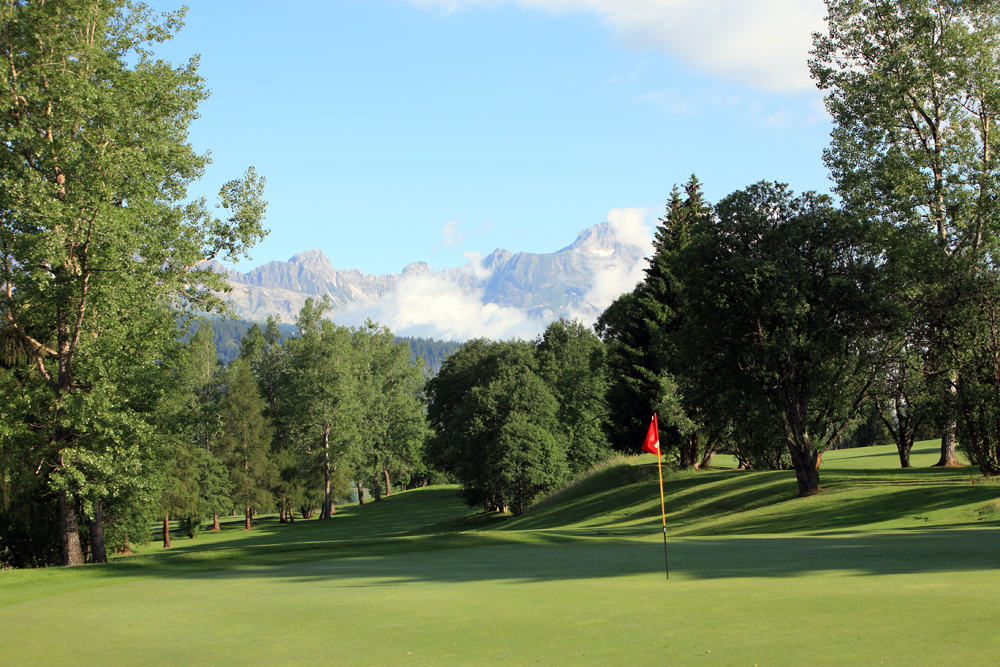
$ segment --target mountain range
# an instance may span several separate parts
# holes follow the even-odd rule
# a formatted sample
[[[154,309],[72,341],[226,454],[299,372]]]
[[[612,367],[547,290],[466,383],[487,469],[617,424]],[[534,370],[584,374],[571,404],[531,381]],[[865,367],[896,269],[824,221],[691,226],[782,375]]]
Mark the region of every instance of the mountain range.
[[[499,320],[533,323],[536,330],[562,315],[592,321],[617,296],[633,287],[646,263],[643,258],[649,248],[619,240],[612,225],[605,222],[583,230],[572,244],[552,253],[513,252],[499,248],[486,257],[477,256],[460,267],[435,272],[424,262],[410,263],[397,274],[367,274],[357,269],[335,269],[321,250],[314,249],[294,255],[287,262],[273,261],[243,273],[214,262],[213,268],[224,275],[233,289],[229,297],[235,314],[244,320],[259,321],[273,315],[283,322],[292,322],[307,298],[330,297],[334,306],[333,320],[345,323],[368,317],[387,324],[399,334],[463,337],[498,334],[496,326],[477,334],[474,311],[494,324]],[[462,327],[433,319],[443,320],[456,317],[462,320]]]

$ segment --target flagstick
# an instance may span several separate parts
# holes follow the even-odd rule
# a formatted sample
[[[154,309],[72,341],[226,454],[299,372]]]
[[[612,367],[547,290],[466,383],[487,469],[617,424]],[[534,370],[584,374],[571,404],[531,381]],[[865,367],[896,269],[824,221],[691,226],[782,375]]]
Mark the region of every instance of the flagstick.
[[[669,579],[669,566],[667,552],[667,530],[665,520],[665,506],[662,476],[662,459],[659,446],[657,446],[658,466],[661,501],[661,512],[663,527],[664,553],[665,561],[666,578]]]

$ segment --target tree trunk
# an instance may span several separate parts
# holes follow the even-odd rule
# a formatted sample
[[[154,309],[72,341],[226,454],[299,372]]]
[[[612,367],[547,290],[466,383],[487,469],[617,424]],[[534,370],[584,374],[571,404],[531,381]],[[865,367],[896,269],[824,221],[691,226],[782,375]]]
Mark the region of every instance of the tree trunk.
[[[363,490],[361,482],[357,482],[357,489],[358,493],[359,505],[364,505],[365,503],[363,495]]]
[[[169,548],[172,546],[170,540],[169,513],[165,513],[163,524],[163,548]]]
[[[331,472],[329,442],[330,426],[326,425],[323,429],[324,445],[324,499],[320,519],[327,519],[331,518]]]
[[[381,489],[381,485],[377,473],[373,480],[374,483],[372,484],[370,489],[374,496],[374,502],[380,502],[382,497]]]
[[[245,530],[252,530],[252,518],[251,509],[249,505],[245,509]]]
[[[706,445],[700,462],[697,467],[700,469],[704,469],[710,466],[713,458],[718,448],[718,439],[709,439]]]
[[[210,532],[216,532],[221,531],[221,527],[219,521],[219,513],[213,513],[213,526]]]
[[[693,467],[697,469],[698,463],[699,437],[697,433],[682,437],[679,448],[679,464],[682,469],[687,469]]]
[[[962,465],[959,461],[956,454],[956,446],[955,435],[956,423],[954,419],[950,419],[945,426],[941,441],[941,455],[938,462],[933,467],[942,467],[946,468],[953,467],[961,467]]]
[[[104,563],[108,562],[103,528],[103,523],[102,500],[97,500],[94,504],[94,518],[90,525],[90,540],[92,559],[92,563]]]
[[[121,555],[130,555],[134,552],[131,552],[129,540],[127,534],[124,538],[124,542],[121,551]]]
[[[85,564],[81,545],[75,508],[73,503],[69,501],[66,490],[58,492],[58,508],[60,516],[60,528],[63,551],[63,563],[68,566]]]
[[[947,420],[944,427],[941,442],[941,455],[939,460],[933,467],[961,467],[962,465],[958,459],[956,453],[955,431],[957,426],[957,421],[955,417],[955,396],[957,392],[957,374],[952,373],[946,390],[945,401]]]
[[[389,475],[388,470],[384,468],[383,470],[386,490],[385,495],[389,496],[392,494]]]
[[[913,443],[913,433],[909,427],[909,424],[900,418],[898,429],[898,435],[896,444],[901,466],[901,468],[910,468],[910,454]]]
[[[809,452],[789,441],[787,445],[795,472],[799,490],[799,497],[803,497],[816,494],[820,491],[818,471],[822,454]]]

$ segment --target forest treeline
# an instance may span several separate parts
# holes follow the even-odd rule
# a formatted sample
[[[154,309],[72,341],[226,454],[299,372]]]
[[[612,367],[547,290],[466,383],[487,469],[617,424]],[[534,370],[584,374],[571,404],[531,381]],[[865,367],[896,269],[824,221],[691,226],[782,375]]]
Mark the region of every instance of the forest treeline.
[[[0,561],[6,566],[95,563],[150,538],[151,522],[181,520],[193,536],[205,521],[237,513],[252,530],[255,513],[276,511],[284,522],[314,513],[328,519],[353,485],[367,485],[377,497],[428,480],[453,479],[470,505],[516,513],[613,452],[636,453],[653,414],[659,415],[661,445],[671,466],[699,469],[726,450],[746,469],[794,469],[799,495],[818,493],[823,452],[847,442],[895,441],[904,468],[916,437],[940,434],[941,466],[959,465],[959,450],[986,476],[1000,475],[1000,163],[1000,78],[1000,1],[920,0],[828,0],[827,31],[814,36],[810,69],[834,123],[825,157],[836,198],[763,180],[710,203],[694,176],[669,196],[643,280],[600,314],[594,329],[560,319],[534,341],[471,340],[445,358],[436,376],[411,358],[421,343],[401,341],[383,326],[341,327],[323,317],[330,303],[308,301],[289,336],[274,322],[249,327],[223,366],[207,323],[195,328],[191,313],[223,314],[225,285],[208,262],[239,258],[264,237],[264,179],[252,169],[220,187],[217,209],[186,198],[186,186],[201,175],[208,157],[191,151],[186,131],[207,91],[194,62],[176,66],[155,59],[149,48],[176,31],[183,13],[156,18],[121,0],[17,1],[0,8],[5,55],[0,133],[0,537]]]
[[[236,319],[213,318],[208,320],[212,327],[217,356],[222,365],[227,365],[239,356],[243,338],[255,323]],[[404,341],[409,344],[412,362],[417,363],[417,357],[421,358],[431,373],[437,373],[445,359],[463,344],[455,341],[441,341],[430,338],[403,336],[396,336],[397,342]],[[280,322],[276,324],[282,340],[287,337],[296,335],[297,330],[295,325]],[[182,336],[182,340],[196,331],[201,324],[201,320],[195,320]]]

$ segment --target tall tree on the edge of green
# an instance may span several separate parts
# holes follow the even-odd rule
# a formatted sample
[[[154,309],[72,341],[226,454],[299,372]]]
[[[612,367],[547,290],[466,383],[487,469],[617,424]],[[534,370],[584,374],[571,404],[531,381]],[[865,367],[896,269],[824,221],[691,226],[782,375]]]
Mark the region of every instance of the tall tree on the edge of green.
[[[663,392],[678,385],[671,376],[677,375],[676,343],[671,338],[681,327],[683,278],[674,266],[678,253],[689,243],[692,227],[711,215],[711,208],[702,195],[700,182],[693,175],[685,186],[683,195],[675,186],[654,238],[654,253],[644,279],[632,292],[622,295],[601,315],[595,328],[608,347],[607,360],[610,382],[607,397],[609,408],[609,438],[613,447],[620,451],[634,453],[640,446],[651,416],[667,398]],[[684,435],[676,425],[667,422],[662,445],[678,450],[681,466],[698,466],[698,431],[689,431]]]
[[[844,205],[858,215],[884,223],[889,241],[889,260],[911,285],[907,301],[926,358],[923,364],[944,385],[940,466],[960,465],[955,448],[956,412],[955,399],[963,384],[960,366],[974,362],[966,355],[975,326],[965,318],[976,313],[976,273],[996,274],[993,247],[1000,222],[998,166],[1000,139],[995,124],[1000,108],[1000,80],[995,76],[1000,59],[1000,0],[908,0],[827,0],[827,33],[815,33],[810,70],[820,89],[826,91],[826,106],[834,121],[831,145],[824,156]],[[968,387],[978,374],[974,368]],[[985,285],[994,280],[986,274]]]
[[[759,183],[727,196],[715,208],[717,219],[701,225],[682,257],[688,280],[685,290],[685,320],[681,335],[690,354],[698,354],[700,378],[713,392],[741,396],[755,409],[763,396],[771,419],[782,427],[801,496],[818,492],[821,454],[838,440],[870,397],[888,362],[888,349],[900,317],[893,302],[885,297],[879,245],[870,225],[833,207],[828,197],[807,193],[795,198],[783,184]]]
[[[250,364],[259,390],[266,405],[265,413],[274,429],[273,453],[279,469],[279,482],[274,490],[279,508],[279,523],[294,521],[293,507],[300,498],[305,482],[301,473],[309,469],[308,455],[292,436],[292,405],[296,400],[291,389],[290,356],[281,343],[281,332],[276,318],[269,317],[263,329],[256,324],[252,325],[241,341],[239,358]]]
[[[232,507],[230,499],[229,476],[218,456],[217,441],[222,429],[222,422],[219,411],[224,380],[224,370],[217,358],[213,324],[209,321],[203,321],[181,350],[176,367],[175,383],[162,407],[171,412],[172,422],[165,425],[176,448],[191,450],[187,453],[178,452],[179,457],[189,459],[190,471],[183,465],[177,472],[170,486],[181,488],[192,480],[197,480],[197,501],[187,504],[186,513],[178,516],[186,523],[189,535],[193,537],[200,528],[201,521],[210,514],[213,521],[212,531],[220,530],[219,515]]]
[[[197,60],[175,67],[154,57],[148,45],[169,39],[181,24],[182,14],[169,14],[156,24],[150,11],[122,0],[25,0],[0,6],[0,48],[5,64],[0,76],[5,102],[0,110],[0,269],[0,316],[30,356],[38,435],[42,442],[27,455],[57,501],[64,565],[83,563],[78,506],[89,517],[94,535],[103,533],[101,504],[119,489],[144,483],[154,456],[147,448],[151,440],[132,436],[147,416],[131,408],[135,369],[154,364],[175,333],[170,308],[194,302],[201,308],[213,308],[226,284],[203,262],[216,257],[237,258],[263,236],[261,182],[251,170],[244,181],[228,182],[219,193],[226,220],[215,219],[202,201],[186,202],[186,185],[202,175],[207,156],[194,153],[186,132],[207,92],[196,70]]]
[[[236,359],[227,367],[224,392],[220,402],[219,413],[222,419],[223,427],[219,443],[230,472],[233,503],[245,510],[245,530],[251,530],[253,511],[267,507],[272,500],[271,489],[275,484],[278,472],[271,456],[271,444],[273,431],[264,414],[265,404],[259,393],[249,365],[241,359]]]
[[[319,454],[323,478],[324,496],[320,518],[329,519],[335,511],[332,492],[333,474],[341,463],[349,459],[359,412],[357,403],[354,353],[350,330],[322,318],[323,312],[331,307],[327,296],[319,304],[308,298],[295,321],[301,336],[285,341],[285,347],[290,357],[289,382],[290,399],[289,406],[291,427],[307,452]]]

